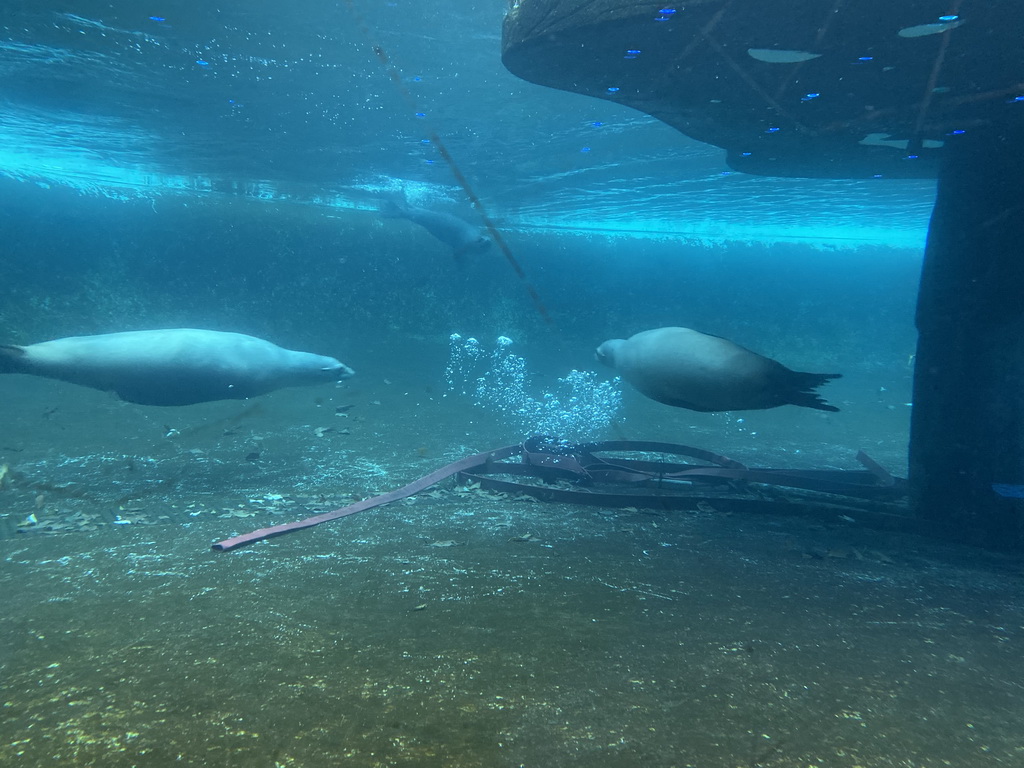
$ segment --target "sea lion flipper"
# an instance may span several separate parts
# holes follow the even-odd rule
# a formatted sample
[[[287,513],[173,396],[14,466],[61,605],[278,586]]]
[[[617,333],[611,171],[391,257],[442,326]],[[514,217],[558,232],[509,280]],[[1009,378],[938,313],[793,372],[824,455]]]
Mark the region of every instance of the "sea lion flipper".
[[[822,397],[812,392],[795,392],[788,398],[788,404],[810,408],[830,412],[839,412],[839,408],[828,404]]]
[[[820,410],[832,412],[838,412],[839,408],[828,404],[823,398],[813,390],[833,379],[841,378],[842,374],[833,373],[823,374],[793,371],[787,369],[792,389],[788,397],[789,404]]]
[[[390,197],[381,199],[378,211],[381,216],[385,218],[409,218],[409,210],[404,198],[399,198]]]

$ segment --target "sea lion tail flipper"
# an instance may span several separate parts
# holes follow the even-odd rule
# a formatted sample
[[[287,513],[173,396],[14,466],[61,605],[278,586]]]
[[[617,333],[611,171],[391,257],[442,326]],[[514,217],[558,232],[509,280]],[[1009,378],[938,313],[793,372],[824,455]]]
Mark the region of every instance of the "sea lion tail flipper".
[[[831,412],[838,412],[839,408],[828,404],[824,399],[813,390],[825,384],[832,379],[841,378],[842,374],[821,374],[791,371],[791,378],[792,388],[788,402],[793,405]]]
[[[409,218],[409,208],[404,193],[397,193],[381,199],[379,210],[380,215],[386,218]]]
[[[0,373],[18,373],[27,372],[26,357],[26,353],[24,348],[16,345],[0,345]]]

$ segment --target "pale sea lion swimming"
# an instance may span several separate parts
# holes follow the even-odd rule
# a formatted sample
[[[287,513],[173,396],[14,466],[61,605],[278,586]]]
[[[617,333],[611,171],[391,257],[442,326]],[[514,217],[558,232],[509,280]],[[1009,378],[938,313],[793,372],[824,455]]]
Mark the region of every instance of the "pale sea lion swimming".
[[[405,218],[421,226],[437,239],[450,247],[456,260],[461,262],[465,256],[482,253],[490,247],[491,239],[481,233],[479,229],[453,215],[408,205],[403,198],[383,200],[380,210],[381,215],[387,218]]]
[[[773,360],[746,349],[724,338],[704,334],[688,328],[668,327],[641,332],[628,339],[615,339],[604,342],[596,351],[598,360],[613,367],[628,382],[648,398],[669,405],[704,412],[767,409],[789,404],[833,412],[840,410],[828,404],[812,390],[842,374],[820,374],[794,371]]]
[[[353,375],[354,371],[335,358],[284,349],[265,340],[243,334],[195,329],[163,329],[65,338],[24,346],[0,346],[0,373],[20,373],[36,375],[117,393],[122,400],[144,405],[176,406],[226,399],[245,399],[281,388],[338,381]]]

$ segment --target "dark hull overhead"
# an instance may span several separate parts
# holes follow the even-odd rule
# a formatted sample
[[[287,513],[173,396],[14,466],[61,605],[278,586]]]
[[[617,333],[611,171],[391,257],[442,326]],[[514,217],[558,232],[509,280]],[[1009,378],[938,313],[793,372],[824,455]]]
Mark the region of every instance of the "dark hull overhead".
[[[695,139],[727,149],[730,168],[748,173],[778,176],[832,178],[925,178],[937,176],[940,148],[963,133],[1010,122],[1024,123],[1024,4],[1016,0],[965,3],[958,0],[688,0],[684,3],[617,0],[517,0],[505,20],[502,61],[513,74],[531,82],[621,103],[649,114]]]

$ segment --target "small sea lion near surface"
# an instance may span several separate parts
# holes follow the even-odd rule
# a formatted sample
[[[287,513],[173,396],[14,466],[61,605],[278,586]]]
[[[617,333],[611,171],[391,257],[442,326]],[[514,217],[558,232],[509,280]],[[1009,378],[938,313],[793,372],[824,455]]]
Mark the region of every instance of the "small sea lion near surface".
[[[827,403],[813,390],[842,374],[821,374],[794,371],[773,360],[746,349],[726,339],[681,327],[667,327],[641,332],[627,339],[612,339],[601,344],[596,353],[598,360],[614,368],[628,382],[644,395],[663,404],[704,412],[767,409],[789,404],[832,412],[840,410]]]
[[[285,349],[265,340],[244,334],[196,329],[162,329],[64,338],[24,346],[0,345],[0,373],[24,373],[55,379],[115,393],[123,400],[142,405],[177,406],[226,399],[246,399],[281,388],[338,381],[353,375],[354,371],[335,358]]]
[[[450,214],[412,206],[405,202],[404,198],[383,200],[380,209],[381,215],[387,218],[405,218],[421,226],[437,239],[450,247],[456,260],[461,262],[466,256],[482,253],[488,249],[491,244],[491,239],[481,233],[478,228],[459,218]]]

